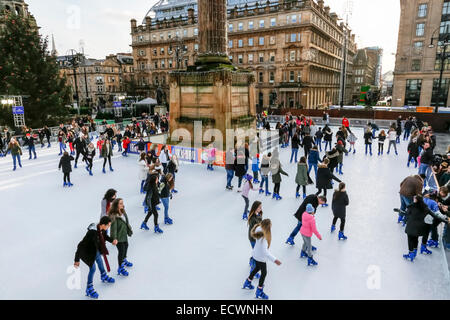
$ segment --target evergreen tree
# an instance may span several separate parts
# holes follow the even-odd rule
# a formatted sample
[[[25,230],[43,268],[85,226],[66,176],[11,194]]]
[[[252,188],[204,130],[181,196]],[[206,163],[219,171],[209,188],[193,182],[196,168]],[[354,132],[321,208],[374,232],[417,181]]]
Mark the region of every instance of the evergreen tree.
[[[57,124],[58,120],[66,116],[68,112],[64,105],[70,104],[70,89],[66,84],[66,79],[60,77],[55,57],[50,56],[48,49],[48,38],[43,39],[39,34],[38,30],[29,19],[7,12],[4,16],[4,27],[0,29],[0,95],[19,95],[23,97],[26,125],[33,127],[38,127]],[[0,124],[13,125],[12,121],[11,108],[0,108]]]

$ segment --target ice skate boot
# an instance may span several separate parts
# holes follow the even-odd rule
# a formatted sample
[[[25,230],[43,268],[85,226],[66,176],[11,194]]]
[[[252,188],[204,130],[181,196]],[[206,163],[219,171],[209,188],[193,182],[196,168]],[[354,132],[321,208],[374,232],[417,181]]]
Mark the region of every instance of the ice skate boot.
[[[306,194],[304,193],[303,195],[303,199],[306,199]]]
[[[403,258],[407,260],[409,259],[412,263],[414,261],[415,257],[414,252],[410,252],[407,254],[403,255]]]
[[[338,239],[339,240],[347,240],[347,238],[344,234],[343,232],[339,232]]]
[[[77,169],[77,163],[75,163],[74,168]],[[31,159],[31,158],[30,157],[30,159]]]
[[[276,200],[278,201],[284,199],[278,194],[276,194]]]
[[[164,224],[168,225],[172,225],[173,223],[172,219],[168,218],[165,218],[164,220]]]
[[[68,185],[65,181],[63,184],[63,187],[67,187]]]
[[[312,266],[310,265],[315,266],[319,264],[312,258],[314,257],[308,257],[308,266]]]
[[[134,264],[130,262],[126,259],[124,259],[123,262],[124,266],[128,267],[132,267],[133,265]]]
[[[164,231],[160,229],[158,225],[157,224],[154,228],[154,232],[157,233],[162,234],[163,232]]]
[[[307,253],[306,252],[302,250],[301,253],[300,258],[304,258],[308,257]]]
[[[276,199],[277,198],[277,194],[275,192],[274,194],[273,192],[272,199]]]
[[[247,213],[244,213],[242,219],[243,220],[248,220],[248,216]]]
[[[115,170],[111,167],[110,166],[110,171],[113,172]]]
[[[254,287],[248,279],[245,280],[247,281],[245,281],[242,289],[246,289],[253,290],[254,288]]]
[[[313,246],[312,246],[311,250],[313,251],[317,251],[317,248]]]
[[[103,174],[106,174],[105,168],[102,169]]]
[[[144,221],[141,225],[140,229],[142,230],[146,230],[146,231],[150,230],[146,223]]]
[[[331,233],[333,233],[336,229],[335,225],[332,225],[331,228]]]
[[[128,271],[124,268],[125,264],[123,262],[122,264],[118,269],[118,275],[128,276],[129,275]]]
[[[427,246],[432,247],[439,248],[439,242],[437,242],[439,241],[429,240],[427,244]]]
[[[98,299],[99,296],[97,292],[94,290],[93,285],[89,285],[86,290],[86,296],[87,296],[94,299]]]
[[[294,238],[290,237],[286,240],[286,241],[285,243],[290,245],[293,246],[295,245]]]
[[[270,196],[272,194],[268,191],[266,191],[265,195],[268,196]]]
[[[263,291],[264,286],[261,288],[258,287],[256,291],[256,298],[259,299],[268,300],[269,298]]]
[[[91,170],[89,170],[89,175],[92,176],[93,176],[93,174]]]
[[[259,194],[264,194],[264,190],[262,188],[260,189],[259,190]]]
[[[296,199],[300,198],[300,194],[298,193],[296,193]]]
[[[115,283],[115,279],[111,277],[110,277],[105,273],[101,275],[101,281],[104,282],[111,283]]]
[[[253,182],[255,185],[260,183],[261,182],[257,179],[254,179]]]
[[[423,245],[422,243],[420,251],[421,254],[425,254],[429,255],[432,254],[432,251],[428,250],[426,246],[427,245]]]
[[[69,182],[68,184],[68,188],[69,187],[75,186],[73,184]]]

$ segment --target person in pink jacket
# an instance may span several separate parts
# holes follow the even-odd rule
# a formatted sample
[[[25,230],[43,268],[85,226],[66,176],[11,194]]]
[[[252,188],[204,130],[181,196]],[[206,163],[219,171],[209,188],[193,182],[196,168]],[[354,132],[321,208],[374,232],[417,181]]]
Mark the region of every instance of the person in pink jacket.
[[[250,190],[257,191],[259,189],[254,187],[252,181],[253,181],[253,177],[248,174],[244,176],[244,184],[242,192],[242,196],[245,202],[245,206],[242,220],[248,220],[249,196],[249,194]]]
[[[312,246],[311,239],[314,233],[318,239],[322,241],[322,237],[318,231],[316,227],[315,217],[314,219],[315,212],[314,208],[310,203],[306,207],[306,212],[303,213],[302,218],[302,226],[300,230],[304,241],[301,253],[301,258],[308,257],[308,266],[313,265],[313,266],[318,264],[313,258],[312,251],[316,249]]]
[[[208,170],[214,171],[214,163],[216,159],[216,148],[212,145],[214,144],[210,144],[208,147],[207,152],[207,160],[208,164],[207,169]]]

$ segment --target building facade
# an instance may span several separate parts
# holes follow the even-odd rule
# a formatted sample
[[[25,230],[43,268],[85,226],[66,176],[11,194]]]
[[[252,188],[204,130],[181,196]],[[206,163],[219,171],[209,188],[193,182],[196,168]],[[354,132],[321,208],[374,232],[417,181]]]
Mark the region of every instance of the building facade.
[[[344,45],[347,32],[348,44],[346,90],[345,104],[351,102],[353,83],[353,60],[356,53],[355,37],[342,23],[338,23],[338,18],[322,0],[316,1],[281,0],[262,2],[238,0],[228,0],[228,54],[235,66],[253,71],[256,79],[256,103],[259,111],[269,108],[323,108],[339,103],[340,85],[340,77],[343,64]],[[147,95],[153,96],[158,86],[168,91],[168,76],[170,72],[179,69],[194,68],[198,50],[198,31],[195,1],[185,1],[189,5],[185,14],[181,7],[174,7],[179,16],[170,16],[170,2],[163,2],[163,14],[158,6],[154,7],[155,17],[165,17],[158,20],[147,15],[143,24],[138,26],[136,20],[131,21],[132,44],[137,82]]]
[[[73,93],[73,102],[77,102],[76,95],[78,95],[78,100],[81,106],[92,106],[102,108],[111,108],[114,101],[120,96],[126,95],[126,82],[133,80],[134,72],[133,58],[131,54],[115,54],[107,56],[105,59],[101,60],[87,58],[81,54],[77,54],[74,60],[72,56],[63,56],[56,58],[60,68],[60,75],[66,77]],[[72,61],[75,61],[75,67],[74,65]]]
[[[28,10],[28,4],[27,4],[22,0],[0,0],[0,28],[2,27],[3,21],[2,23],[3,18],[2,16],[6,13],[12,13],[22,17],[30,19],[31,25],[35,27],[37,27],[36,21],[33,15],[32,16]]]
[[[445,60],[441,94],[440,98],[438,90],[441,65],[440,55],[443,50],[442,46],[438,45],[438,38],[442,41],[450,32],[450,0],[401,0],[401,13],[398,44],[394,74],[393,97],[393,106],[437,106],[450,106],[448,94],[450,72],[448,59]],[[430,46],[432,38],[436,38]],[[443,44],[440,40],[439,44]]]
[[[383,50],[377,47],[371,47],[369,48],[364,48],[358,50],[353,62],[354,85],[353,88],[353,104],[357,104],[359,101],[362,86],[371,86],[381,90],[382,82],[381,66]]]

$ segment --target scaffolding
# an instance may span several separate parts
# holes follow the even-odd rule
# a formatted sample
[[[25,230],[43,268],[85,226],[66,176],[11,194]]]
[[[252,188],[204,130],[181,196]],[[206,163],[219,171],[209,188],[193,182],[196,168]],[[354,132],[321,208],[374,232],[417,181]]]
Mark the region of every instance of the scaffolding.
[[[23,101],[22,96],[1,95],[3,96],[0,96],[0,102],[2,106],[7,108],[11,108],[11,112],[13,113],[14,125],[17,128],[24,126],[25,126],[25,121],[24,112]]]

